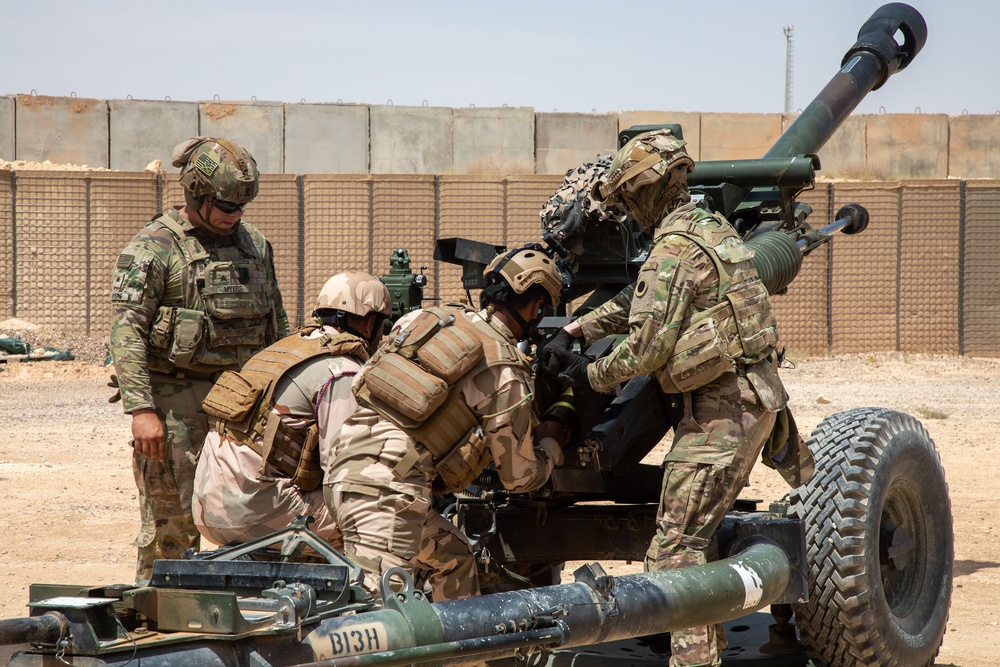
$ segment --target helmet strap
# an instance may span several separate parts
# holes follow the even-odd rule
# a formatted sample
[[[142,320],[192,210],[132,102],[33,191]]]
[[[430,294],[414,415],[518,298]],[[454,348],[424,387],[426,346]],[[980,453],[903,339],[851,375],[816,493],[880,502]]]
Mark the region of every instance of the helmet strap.
[[[324,325],[333,327],[341,331],[349,333],[363,340],[371,353],[376,347],[375,343],[382,334],[383,318],[379,317],[374,318],[373,325],[368,335],[350,325],[349,313],[340,309],[333,311],[333,315],[327,314],[320,314],[317,310],[312,314]],[[356,315],[362,319],[368,317],[368,315],[362,317]]]
[[[530,330],[530,326],[529,322],[526,322],[517,309],[508,307],[504,309],[518,325],[521,330],[521,334],[518,339],[523,339],[527,337]]]

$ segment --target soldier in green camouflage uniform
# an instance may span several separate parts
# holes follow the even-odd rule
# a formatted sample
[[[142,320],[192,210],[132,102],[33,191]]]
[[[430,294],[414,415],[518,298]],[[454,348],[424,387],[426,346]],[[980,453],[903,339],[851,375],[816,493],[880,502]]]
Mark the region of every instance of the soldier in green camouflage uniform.
[[[133,469],[139,493],[142,525],[138,538],[137,583],[149,580],[154,559],[176,557],[199,542],[191,513],[192,488],[197,457],[208,430],[207,418],[200,405],[222,370],[237,369],[258,350],[288,334],[289,328],[275,276],[271,246],[259,231],[241,220],[243,207],[257,196],[259,177],[255,161],[246,149],[223,139],[198,137],[177,145],[172,158],[185,193],[185,205],[166,210],[139,231],[119,255],[112,275],[111,296],[113,311],[109,343],[124,411],[132,416]]]
[[[616,154],[606,175],[594,186],[593,197],[609,204],[624,204],[630,215],[655,237],[636,282],[605,304],[570,324],[545,349],[543,366],[567,382],[605,392],[635,376],[654,374],[665,392],[682,395],[684,412],[664,462],[663,484],[657,518],[658,530],[647,551],[646,570],[684,567],[712,560],[714,534],[748,479],[755,461],[771,438],[777,414],[785,408],[787,397],[778,375],[775,355],[776,325],[767,294],[750,261],[752,254],[724,218],[697,207],[689,199],[686,174],[694,165],[678,139],[665,129],[637,136]],[[671,633],[671,666],[720,665],[725,638],[720,625]],[[575,337],[588,344],[610,334],[629,333],[625,340],[604,357],[594,362],[568,351]],[[704,368],[705,345],[686,342],[699,331],[723,331],[720,357]],[[767,450],[768,463],[784,463],[790,448],[783,442]],[[800,472],[807,475],[811,459],[805,454]],[[698,329],[711,316],[712,326]]]
[[[562,280],[554,262],[538,249],[518,249],[497,258],[485,271],[487,283],[479,313],[457,306],[413,312],[401,319],[354,384],[360,407],[339,432],[334,457],[325,475],[325,494],[343,534],[346,555],[366,572],[366,587],[376,591],[378,574],[397,566],[415,575],[426,570],[435,602],[480,594],[476,564],[467,536],[432,508],[434,494],[463,490],[492,460],[502,485],[511,492],[528,492],[545,484],[554,466],[561,462],[569,432],[556,420],[538,418],[533,411],[531,367],[515,345],[536,329],[545,307],[559,304]],[[400,346],[421,339],[420,327],[426,322],[457,340],[468,334],[480,357],[459,349],[456,360],[472,359],[472,364],[449,383],[448,399],[416,429],[401,426],[400,414],[374,398],[373,379],[393,364],[402,364],[408,374],[393,379],[400,387],[426,371],[401,359]],[[407,400],[420,390],[401,392]],[[426,342],[420,352],[432,347]]]

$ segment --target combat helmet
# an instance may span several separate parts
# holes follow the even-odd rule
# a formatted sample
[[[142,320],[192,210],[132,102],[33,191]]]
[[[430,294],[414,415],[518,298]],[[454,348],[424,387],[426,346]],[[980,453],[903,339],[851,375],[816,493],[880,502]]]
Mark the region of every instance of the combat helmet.
[[[336,274],[328,279],[320,291],[316,301],[315,311],[328,310],[337,310],[363,317],[371,313],[378,313],[387,317],[391,314],[391,300],[388,290],[378,278],[363,272],[348,271]]]
[[[672,204],[689,201],[690,197],[687,187],[687,173],[694,170],[694,163],[685,150],[686,142],[672,134],[668,128],[638,134],[616,153],[606,175],[594,184],[591,196],[606,206],[617,203],[624,204],[633,218],[649,232]]]
[[[354,334],[364,339],[369,351],[374,351],[383,334],[383,324],[391,313],[391,297],[385,285],[377,278],[367,273],[348,271],[336,274],[328,279],[320,291],[312,315],[323,323]],[[348,314],[363,318],[372,314],[376,316],[370,331],[367,335],[351,326]]]
[[[173,151],[172,164],[180,169],[180,183],[196,201],[209,196],[212,200],[245,205],[257,196],[259,188],[259,173],[255,159],[245,147],[220,138],[208,137],[194,137],[177,145]]]
[[[567,271],[538,244],[530,244],[520,248],[516,248],[494,258],[485,269],[483,275],[486,282],[484,296],[488,300],[495,300],[496,295],[508,286],[517,294],[523,294],[534,285],[540,285],[549,295],[552,307],[557,307],[561,302],[564,290],[568,290],[569,278]]]

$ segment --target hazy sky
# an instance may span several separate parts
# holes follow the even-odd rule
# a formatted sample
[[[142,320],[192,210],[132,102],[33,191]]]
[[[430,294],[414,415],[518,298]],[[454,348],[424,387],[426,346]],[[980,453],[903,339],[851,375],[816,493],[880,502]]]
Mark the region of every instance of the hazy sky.
[[[794,26],[793,111],[804,107],[836,72],[861,25],[882,2],[862,0],[798,0],[602,1],[502,0],[498,1],[336,0],[0,0],[4,39],[0,47],[0,94],[38,93],[43,95],[138,99],[299,101],[442,106],[529,106],[538,111],[600,112],[626,110],[781,112],[784,108],[786,38],[782,27]],[[867,98],[856,112],[990,114],[1000,110],[1000,55],[995,36],[1000,24],[1000,3],[995,0],[923,0],[910,3],[922,13],[928,25],[928,42],[913,64]]]

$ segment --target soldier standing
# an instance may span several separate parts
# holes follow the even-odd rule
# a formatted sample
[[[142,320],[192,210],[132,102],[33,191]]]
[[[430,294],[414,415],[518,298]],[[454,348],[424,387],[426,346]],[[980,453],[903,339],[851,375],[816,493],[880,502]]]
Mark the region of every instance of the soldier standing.
[[[608,206],[618,203],[655,238],[635,284],[558,332],[543,352],[543,366],[570,384],[605,391],[636,376],[654,374],[665,393],[682,395],[684,411],[665,461],[656,532],[644,560],[647,571],[704,564],[713,558],[713,536],[747,481],[755,461],[768,443],[766,463],[780,465],[786,478],[798,483],[811,473],[811,458],[796,432],[787,442],[769,443],[779,411],[790,421],[786,408],[787,396],[778,375],[775,355],[776,323],[767,292],[751,262],[752,254],[725,218],[692,204],[686,175],[694,166],[681,141],[664,129],[637,135],[615,155],[606,175],[596,183],[591,196]],[[671,633],[671,666],[721,666],[720,650],[726,641],[720,625]],[[615,333],[629,335],[605,357],[593,362],[588,358],[568,351],[577,337],[587,344]],[[714,341],[705,333],[722,332]],[[780,432],[788,434],[787,420]]]
[[[492,460],[505,489],[523,493],[540,487],[563,457],[562,448],[570,434],[558,421],[537,418],[532,407],[532,366],[515,344],[534,333],[545,309],[559,304],[562,285],[562,271],[537,245],[498,255],[485,270],[486,286],[481,295],[479,313],[458,305],[428,308],[403,317],[357,379],[354,389],[360,406],[340,431],[333,459],[325,477],[325,493],[344,538],[346,555],[365,571],[369,590],[378,588],[372,578],[396,565],[411,573],[425,569],[436,602],[479,594],[477,567],[467,536],[432,508],[433,495],[464,490]]]
[[[193,504],[194,522],[203,536],[219,545],[243,543],[287,527],[296,515],[311,515],[315,521],[309,528],[332,546],[342,550],[342,537],[323,498],[321,462],[331,459],[334,435],[357,406],[351,387],[355,376],[382,339],[384,319],[390,315],[390,294],[380,280],[366,273],[348,272],[333,275],[320,290],[313,316],[314,321],[253,356],[240,371],[225,371],[203,404],[210,417],[210,428],[196,469]]]
[[[198,544],[198,532],[192,521],[191,500],[196,459],[209,428],[201,403],[222,371],[237,368],[263,347],[288,334],[288,322],[277,285],[270,245],[257,229],[241,220],[243,209],[258,194],[259,176],[255,160],[246,148],[218,138],[195,137],[176,146],[171,163],[178,168],[186,202],[160,214],[138,232],[119,255],[112,276],[111,299],[113,310],[110,341],[124,411],[132,416],[133,471],[139,492],[142,527],[137,539],[137,583],[149,581],[154,559],[179,557],[183,551]]]

